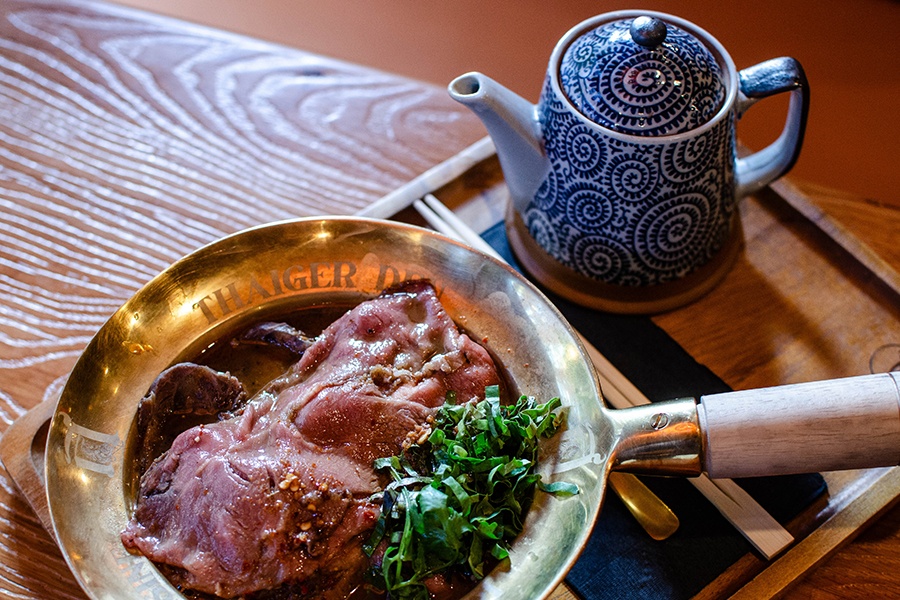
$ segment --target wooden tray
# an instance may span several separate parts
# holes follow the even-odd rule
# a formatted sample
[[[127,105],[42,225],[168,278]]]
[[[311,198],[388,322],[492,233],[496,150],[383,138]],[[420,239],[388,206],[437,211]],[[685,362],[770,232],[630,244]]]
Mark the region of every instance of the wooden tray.
[[[736,389],[866,374],[870,355],[883,344],[900,342],[900,275],[882,255],[857,237],[850,226],[834,218],[822,207],[844,200],[828,190],[817,190],[813,197],[787,178],[783,178],[740,204],[746,248],[732,273],[708,296],[685,308],[654,317],[655,321],[686,349]],[[829,493],[787,526],[797,541],[778,558],[768,562],[755,553],[747,554],[702,591],[696,598],[768,598],[783,594],[792,584],[849,542],[900,499],[900,467],[825,474]],[[434,192],[477,230],[484,230],[502,217],[507,192],[497,160],[491,155]],[[752,331],[759,320],[768,320],[771,336]],[[553,598],[572,598],[576,595],[563,584]],[[900,215],[895,226],[884,222],[885,231],[900,230]]]
[[[736,388],[757,387],[815,379],[864,374],[869,354],[883,343],[900,341],[900,277],[886,261],[816,206],[812,199],[787,180],[781,180],[769,189],[741,203],[745,242],[743,255],[725,281],[705,298],[683,309],[657,316],[653,319],[696,358]],[[829,493],[787,526],[797,541],[777,559],[769,563],[754,553],[747,554],[703,590],[698,598],[716,598],[732,594],[738,598],[774,597],[849,541],[900,499],[900,467],[825,474]],[[369,214],[402,212],[412,199],[430,190],[479,231],[501,219],[507,190],[490,144],[483,141],[388,196]],[[46,529],[52,533],[43,484],[43,446],[55,402],[45,401],[15,421],[0,439],[0,459]],[[769,328],[770,336],[749,334],[746,330],[762,318]],[[565,583],[557,589],[553,598],[575,598]],[[735,350],[734,340],[741,339],[745,347]],[[418,220],[408,209],[404,220]]]

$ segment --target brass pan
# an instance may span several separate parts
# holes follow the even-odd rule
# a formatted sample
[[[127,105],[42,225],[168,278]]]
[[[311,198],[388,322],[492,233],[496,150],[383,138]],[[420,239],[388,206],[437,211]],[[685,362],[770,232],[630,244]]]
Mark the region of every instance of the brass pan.
[[[294,220],[256,227],[219,240],[181,259],[152,280],[113,315],[92,340],[71,373],[51,423],[46,452],[47,494],[54,530],[65,558],[82,587],[92,598],[182,598],[147,559],[129,554],[118,538],[129,517],[134,497],[125,453],[138,402],[158,374],[190,349],[286,310],[330,304],[353,304],[378,294],[381,289],[408,278],[423,277],[432,280],[453,320],[487,344],[519,391],[545,400],[558,395],[569,408],[569,427],[541,459],[541,471],[549,480],[562,479],[579,484],[582,493],[565,501],[539,494],[522,535],[514,544],[510,570],[493,572],[474,593],[483,597],[534,598],[545,596],[558,585],[584,545],[598,512],[604,490],[604,464],[597,452],[612,443],[602,421],[599,384],[571,329],[542,294],[507,266],[429,231],[392,222],[338,217]]]

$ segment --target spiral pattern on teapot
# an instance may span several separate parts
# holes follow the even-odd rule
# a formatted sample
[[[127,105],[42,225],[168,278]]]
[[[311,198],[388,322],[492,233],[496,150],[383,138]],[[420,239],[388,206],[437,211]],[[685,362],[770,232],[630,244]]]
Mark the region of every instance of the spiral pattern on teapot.
[[[719,127],[706,132],[666,146],[662,151],[660,167],[668,180],[675,182],[686,182],[696,178],[697,174],[714,167],[717,155],[711,148],[723,141],[716,138],[723,133]]]
[[[652,162],[648,162],[641,154],[631,154],[622,152],[615,155],[609,162],[606,169],[604,182],[605,188],[609,190],[618,198],[627,202],[638,202],[658,193],[660,185],[660,166]]]
[[[686,259],[692,259],[693,255],[705,252],[702,236],[708,231],[712,208],[710,199],[699,193],[694,192],[678,195],[661,201],[641,215],[635,225],[635,245],[643,250],[637,256],[646,267],[673,277],[682,276],[687,264]]]
[[[587,126],[576,124],[566,129],[566,136],[562,147],[567,155],[569,165],[575,170],[590,176],[596,173],[605,160],[607,152],[605,146],[591,131]]]
[[[575,262],[579,271],[589,271],[596,274],[597,278],[603,280],[620,280],[628,275],[630,259],[628,250],[615,240],[596,235],[591,235],[577,238],[573,244]],[[636,279],[634,283],[640,283]]]
[[[566,191],[565,202],[566,217],[570,225],[582,232],[591,233],[600,233],[614,225],[616,208],[614,204],[607,199],[600,188],[589,183],[581,181],[568,187]]]
[[[664,143],[646,143],[641,138],[633,141],[607,136],[601,127],[593,127],[559,109],[562,102],[554,95],[548,80],[538,109],[550,168],[534,197],[521,214],[531,236],[551,256],[582,275],[607,283],[625,286],[653,285],[681,278],[708,262],[727,240],[735,211],[733,171],[734,156],[733,119],[724,117],[703,132]]]

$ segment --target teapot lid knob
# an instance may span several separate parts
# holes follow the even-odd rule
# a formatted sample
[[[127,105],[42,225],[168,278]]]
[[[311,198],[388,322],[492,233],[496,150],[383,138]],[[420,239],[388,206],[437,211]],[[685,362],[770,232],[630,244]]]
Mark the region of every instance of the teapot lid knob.
[[[648,48],[655,48],[665,41],[667,34],[667,28],[664,22],[657,18],[645,16],[641,16],[634,19],[630,27],[630,34],[634,42],[641,46]]]

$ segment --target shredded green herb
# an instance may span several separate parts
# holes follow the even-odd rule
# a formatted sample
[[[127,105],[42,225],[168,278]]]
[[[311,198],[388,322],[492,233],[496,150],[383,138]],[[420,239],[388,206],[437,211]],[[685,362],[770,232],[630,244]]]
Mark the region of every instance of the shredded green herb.
[[[545,491],[562,496],[579,493],[576,485],[557,482],[544,486],[535,470],[539,441],[555,434],[563,423],[565,414],[557,397],[541,405],[532,398],[522,395],[514,405],[501,405],[498,386],[489,386],[484,401],[457,405],[452,395],[437,413],[428,440],[422,445],[413,444],[399,455],[376,460],[375,468],[389,472],[392,480],[382,494],[382,514],[365,549],[370,556],[383,540],[387,540],[380,571],[390,598],[429,598],[424,580],[449,568],[458,567],[476,579],[483,578],[487,566],[507,558],[509,543],[522,531],[524,515],[536,484]]]

